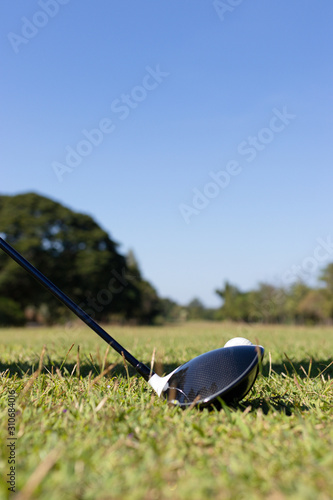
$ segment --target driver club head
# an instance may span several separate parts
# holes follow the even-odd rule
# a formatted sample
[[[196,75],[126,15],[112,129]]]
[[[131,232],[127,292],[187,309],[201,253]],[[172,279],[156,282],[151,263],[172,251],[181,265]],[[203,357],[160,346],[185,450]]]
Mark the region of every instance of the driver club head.
[[[235,404],[245,397],[252,387],[258,374],[260,364],[264,355],[264,347],[251,344],[249,345],[232,345],[207,352],[196,357],[179,367],[165,377],[160,377],[155,374],[148,382],[159,395],[166,397],[170,403],[184,408],[192,406],[206,407],[211,406],[221,408],[223,402],[229,405]]]

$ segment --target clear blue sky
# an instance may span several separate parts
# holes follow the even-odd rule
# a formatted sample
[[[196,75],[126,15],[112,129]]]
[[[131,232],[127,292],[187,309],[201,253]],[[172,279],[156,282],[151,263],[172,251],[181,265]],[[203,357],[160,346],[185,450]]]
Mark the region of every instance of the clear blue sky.
[[[208,307],[221,304],[214,292],[227,279],[244,290],[255,287],[261,281],[284,284],[286,272],[299,265],[304,278],[314,278],[322,266],[333,260],[333,253],[329,245],[316,253],[319,238],[333,238],[332,46],[333,3],[329,1],[289,0],[225,0],[226,8],[211,1],[170,0],[157,1],[18,0],[2,2],[0,9],[1,51],[1,195],[34,191],[59,201],[75,210],[90,214],[118,242],[122,253],[134,250],[144,276],[154,284],[161,296],[168,296],[184,304],[198,296]]]

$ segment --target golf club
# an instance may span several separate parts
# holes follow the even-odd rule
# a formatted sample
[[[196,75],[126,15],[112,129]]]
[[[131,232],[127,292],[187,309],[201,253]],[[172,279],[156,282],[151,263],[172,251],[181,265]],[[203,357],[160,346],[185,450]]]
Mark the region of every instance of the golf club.
[[[183,408],[197,406],[201,407],[214,406],[219,408],[223,405],[222,401],[227,404],[235,404],[245,397],[255,382],[264,353],[264,347],[254,345],[247,341],[233,345],[231,340],[226,347],[219,348],[200,355],[180,366],[164,377],[160,377],[144,364],[140,362],[125,349],[55,285],[0,236],[0,248],[22,267],[75,314],[116,351],[123,356],[130,365],[145,379],[158,395],[167,398],[168,402]]]

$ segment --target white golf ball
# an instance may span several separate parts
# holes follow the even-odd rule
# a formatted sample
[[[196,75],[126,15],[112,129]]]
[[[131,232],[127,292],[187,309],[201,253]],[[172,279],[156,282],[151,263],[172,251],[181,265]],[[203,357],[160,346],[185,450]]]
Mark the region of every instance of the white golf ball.
[[[230,339],[224,346],[224,347],[228,347],[244,345],[255,345],[247,339],[242,337],[237,337]]]

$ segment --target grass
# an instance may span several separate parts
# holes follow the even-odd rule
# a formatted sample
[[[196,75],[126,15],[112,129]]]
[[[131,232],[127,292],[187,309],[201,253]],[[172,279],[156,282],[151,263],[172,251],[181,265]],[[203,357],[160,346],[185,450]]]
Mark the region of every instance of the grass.
[[[0,462],[1,474],[0,497],[9,498],[7,479],[9,450],[7,446],[8,398],[11,390],[16,390],[15,462],[16,499],[66,499],[104,500],[209,499],[328,500],[333,498],[333,394],[332,375],[333,329],[328,327],[313,327],[249,326],[220,323],[188,323],[180,326],[164,327],[111,327],[108,331],[138,358],[149,365],[155,349],[155,370],[167,372],[196,355],[223,345],[227,339],[242,335],[265,346],[266,353],[262,371],[252,391],[238,407],[215,411],[181,410],[170,406],[155,396],[147,384],[124,365],[120,356],[111,350],[87,328],[76,326],[72,328],[0,329],[1,354],[0,359],[0,422]]]

